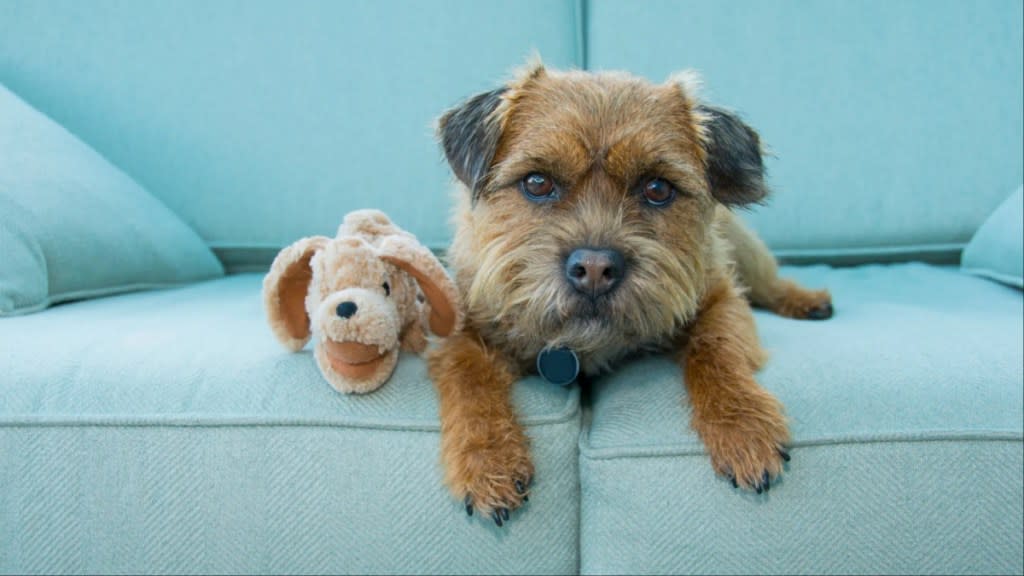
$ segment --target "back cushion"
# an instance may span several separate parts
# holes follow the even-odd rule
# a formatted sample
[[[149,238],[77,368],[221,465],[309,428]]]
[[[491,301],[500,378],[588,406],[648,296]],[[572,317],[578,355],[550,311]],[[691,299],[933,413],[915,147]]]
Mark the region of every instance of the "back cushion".
[[[924,251],[959,248],[1021,179],[1024,153],[1022,3],[1018,0],[963,0],[757,1],[658,0],[638,4],[629,0],[602,0],[587,3],[588,68],[627,69],[660,82],[673,71],[692,67],[703,73],[707,99],[738,111],[755,128],[775,155],[766,162],[774,195],[767,207],[757,209],[747,218],[776,251],[822,255],[861,251],[878,256],[890,251]]]
[[[442,111],[475,92],[493,87],[536,49],[554,67],[580,63],[576,0],[525,0],[509,3],[458,0],[442,3],[407,0],[268,0],[143,2],[39,0],[31,2],[0,0],[0,81],[90,144],[176,211],[231,263],[257,248],[270,252],[254,257],[266,265],[276,249],[306,234],[333,234],[346,211],[377,207],[433,248],[447,244],[450,174],[432,134],[432,122]]]

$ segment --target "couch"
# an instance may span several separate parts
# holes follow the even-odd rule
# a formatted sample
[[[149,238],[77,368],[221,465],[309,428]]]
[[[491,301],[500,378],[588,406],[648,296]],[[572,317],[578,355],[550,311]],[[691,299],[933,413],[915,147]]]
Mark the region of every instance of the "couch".
[[[524,0],[509,4],[468,0],[240,1],[0,0],[0,573],[1022,573],[1024,569],[1024,301],[1021,290],[1021,192],[1024,150],[1022,4],[1018,1],[712,2],[708,1]],[[262,277],[277,250],[303,235],[332,234],[346,211],[377,207],[440,253],[449,241],[450,177],[431,132],[440,111],[504,78],[534,50],[551,67],[626,69],[660,82],[682,67],[701,71],[709,100],[739,111],[769,145],[770,203],[742,215],[782,259],[785,275],[832,290],[837,314],[827,322],[799,322],[756,311],[759,335],[772,357],[758,380],[784,402],[794,433],[787,473],[764,494],[742,493],[714,474],[689,422],[680,372],[663,357],[641,358],[585,386],[557,387],[531,376],[516,384],[515,402],[531,439],[536,475],[530,501],[503,527],[465,512],[442,485],[437,400],[421,358],[406,354],[384,388],[362,397],[337,394],[319,376],[309,349],[292,355],[276,344],[259,299]]]

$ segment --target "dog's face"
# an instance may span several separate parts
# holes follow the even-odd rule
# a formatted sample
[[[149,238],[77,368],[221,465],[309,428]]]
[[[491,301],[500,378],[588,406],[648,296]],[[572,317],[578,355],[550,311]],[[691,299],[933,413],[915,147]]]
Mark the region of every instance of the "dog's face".
[[[712,240],[716,204],[743,204],[764,197],[759,146],[755,133],[730,114],[698,104],[685,78],[658,85],[625,74],[556,73],[535,65],[505,87],[475,97],[441,117],[438,131],[450,165],[467,190],[460,204],[451,258],[471,322],[526,361],[545,346],[566,346],[579,352],[588,371],[598,371],[631,349],[660,346],[694,315],[717,246]]]

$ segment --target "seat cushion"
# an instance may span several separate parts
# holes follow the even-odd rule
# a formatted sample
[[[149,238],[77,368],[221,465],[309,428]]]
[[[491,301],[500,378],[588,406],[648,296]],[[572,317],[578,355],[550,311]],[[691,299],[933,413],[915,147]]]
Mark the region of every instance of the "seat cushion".
[[[388,384],[365,396],[341,396],[323,380],[308,349],[292,355],[275,341],[262,311],[260,275],[237,275],[184,288],[126,295],[59,306],[37,314],[0,320],[0,498],[0,572],[397,573],[570,572],[577,570],[577,445],[580,420],[578,393],[531,379],[517,385],[514,399],[533,443],[536,491],[524,510],[502,530],[479,516],[470,519],[442,485],[436,397],[421,358],[405,354]]]
[[[594,385],[591,421],[581,440],[581,564],[583,573],[690,573],[694,572],[775,573],[1021,572],[1022,564],[1022,450],[1024,335],[1022,296],[1018,290],[961,273],[958,269],[909,264],[838,269],[818,267],[783,270],[808,285],[831,289],[837,314],[826,322],[797,321],[757,312],[759,336],[772,357],[757,379],[785,404],[792,431],[791,461],[784,476],[764,495],[742,494],[714,474],[702,445],[690,428],[681,370],[664,358],[639,359]]]

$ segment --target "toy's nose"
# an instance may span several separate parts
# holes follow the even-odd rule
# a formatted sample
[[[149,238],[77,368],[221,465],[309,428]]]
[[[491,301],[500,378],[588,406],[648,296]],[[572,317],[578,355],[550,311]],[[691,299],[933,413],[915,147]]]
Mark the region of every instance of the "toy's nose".
[[[346,301],[339,304],[336,309],[336,312],[339,317],[345,319],[349,318],[355,314],[358,309],[357,305],[353,302],[349,301]]]

